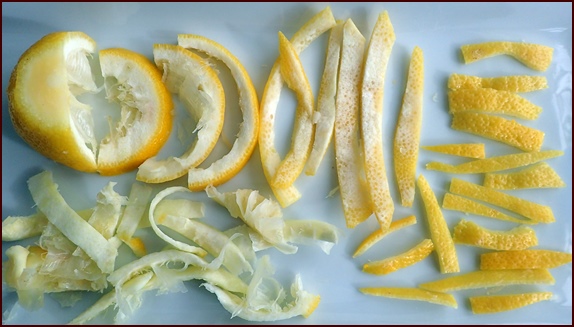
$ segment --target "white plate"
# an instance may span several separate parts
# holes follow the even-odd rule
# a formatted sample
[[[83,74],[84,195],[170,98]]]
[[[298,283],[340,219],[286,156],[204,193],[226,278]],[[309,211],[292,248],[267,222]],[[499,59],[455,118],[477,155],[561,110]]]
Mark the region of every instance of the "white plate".
[[[322,302],[309,319],[298,317],[284,322],[295,324],[339,324],[362,323],[380,324],[455,323],[565,323],[572,323],[572,264],[553,269],[556,285],[535,287],[511,287],[501,290],[475,290],[454,293],[460,307],[456,309],[420,302],[396,300],[362,295],[356,288],[384,285],[413,287],[423,282],[441,278],[434,255],[415,265],[386,276],[373,276],[360,272],[363,263],[403,252],[429,235],[420,197],[416,195],[414,208],[404,208],[399,205],[390,150],[411,51],[416,44],[423,49],[425,58],[424,114],[421,143],[425,145],[445,143],[484,142],[488,156],[514,152],[512,148],[450,129],[445,84],[450,73],[459,73],[486,76],[521,74],[547,76],[550,88],[523,96],[545,109],[539,119],[525,124],[543,130],[547,135],[542,149],[560,149],[566,155],[547,161],[568,184],[567,188],[508,192],[552,207],[557,220],[554,224],[535,226],[540,248],[572,252],[572,3],[532,4],[528,3],[402,3],[332,3],[332,9],[337,19],[352,18],[367,40],[379,12],[388,11],[397,36],[386,79],[384,103],[385,160],[396,206],[395,219],[415,213],[418,223],[387,237],[361,257],[352,260],[351,254],[362,239],[377,227],[374,216],[353,230],[345,229],[339,195],[325,197],[337,185],[332,146],[316,177],[301,176],[295,183],[303,195],[301,200],[283,211],[285,217],[323,220],[342,228],[346,234],[328,256],[317,248],[302,246],[297,254],[288,256],[266,249],[277,269],[277,276],[287,286],[295,273],[301,273],[304,285],[310,291],[321,295]],[[2,3],[2,86],[5,93],[10,73],[20,55],[31,45],[47,33],[62,30],[82,30],[98,41],[98,48],[124,47],[151,57],[152,43],[175,43],[178,32],[199,34],[221,43],[239,58],[249,73],[260,98],[270,69],[277,56],[277,32],[281,31],[289,37],[312,16],[325,7],[326,3],[252,3],[248,4],[214,3],[149,4],[145,3],[64,3],[52,4]],[[9,119],[6,92],[2,97],[2,217],[31,214],[33,203],[26,186],[27,179],[43,170],[51,170],[63,196],[76,209],[92,206],[97,192],[110,180],[117,181],[116,191],[127,196],[135,172],[110,178],[76,172],[43,157],[31,149],[15,132]],[[129,322],[135,324],[203,324],[246,323],[238,318],[232,320],[213,295],[190,281],[187,293],[146,296],[142,306]],[[543,73],[532,71],[510,57],[500,56],[464,66],[460,53],[460,45],[492,40],[522,41],[547,45],[555,49],[552,65]],[[472,315],[467,296],[495,292],[502,294],[528,290],[543,290],[555,293],[552,300],[514,311],[492,315]],[[66,323],[96,300],[99,295],[90,294],[72,308],[62,308],[48,295],[42,309],[30,313],[16,306],[7,323]],[[239,188],[255,188],[268,197],[271,193],[262,173],[259,154],[257,150],[245,169],[236,177],[219,188],[225,192]],[[432,160],[458,162],[447,156],[421,150],[417,173],[426,175],[440,202],[452,175],[424,170],[424,164]],[[301,55],[316,95],[328,36],[324,35]],[[277,146],[284,154],[288,146],[294,108],[294,96],[288,90],[281,95]],[[230,227],[237,223],[221,208],[209,201],[202,192],[192,196],[207,203],[206,221],[220,227]],[[226,86],[229,117],[226,121],[225,134],[231,140],[239,122],[236,93],[227,79]],[[444,210],[444,215],[451,228],[463,217],[491,228],[510,229],[514,225]],[[465,246],[457,246],[462,272],[477,270],[479,249]],[[181,149],[174,132],[162,155],[175,154]],[[17,296],[3,289],[3,313],[11,308]],[[109,312],[94,322],[109,323],[114,315]],[[482,176],[460,175],[465,179],[480,183]],[[185,185],[185,178],[160,186]],[[13,243],[2,243],[4,252]],[[228,79],[228,73],[223,69],[221,75]],[[226,148],[220,145],[218,155]]]

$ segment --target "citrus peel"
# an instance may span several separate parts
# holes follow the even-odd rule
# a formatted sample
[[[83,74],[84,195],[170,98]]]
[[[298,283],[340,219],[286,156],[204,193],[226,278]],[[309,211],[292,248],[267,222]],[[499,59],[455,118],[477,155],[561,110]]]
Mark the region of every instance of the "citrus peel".
[[[529,293],[505,295],[474,296],[469,298],[472,312],[475,314],[490,314],[513,310],[533,304],[542,301],[551,299],[553,295],[552,292],[537,292],[533,293]]]
[[[406,267],[410,266],[424,259],[430,255],[434,249],[433,242],[429,239],[425,239],[415,246],[407,251],[392,257],[381,260],[369,262],[363,265],[363,272],[379,275],[385,275]]]
[[[378,228],[372,233],[367,236],[359,245],[353,254],[353,258],[361,255],[375,244],[381,240],[387,235],[391,233],[399,230],[405,227],[412,225],[416,223],[416,218],[413,214],[404,218],[391,222],[389,229],[385,230]]]
[[[544,162],[541,162],[524,169],[510,173],[489,173],[485,174],[484,179],[483,186],[496,189],[503,190],[528,189],[535,188],[558,188],[567,186],[553,168]]]
[[[532,120],[537,119],[542,111],[541,107],[534,104],[522,97],[511,92],[485,88],[477,89],[460,89],[448,92],[449,108],[449,113],[469,112],[473,112],[495,114],[501,114],[523,119]]]
[[[469,44],[461,46],[461,50],[465,63],[467,64],[486,58],[503,54],[510,55],[528,67],[538,71],[546,71],[551,64],[553,52],[553,48],[547,46],[536,44],[520,42],[496,41],[492,42],[488,42],[475,44]]]
[[[363,294],[408,300],[424,301],[426,302],[448,306],[455,308],[457,308],[457,303],[455,299],[451,294],[435,292],[430,291],[417,288],[395,287],[366,287],[359,289]]]
[[[462,219],[454,228],[453,239],[455,243],[468,245],[482,248],[498,250],[521,250],[538,245],[538,240],[535,232],[532,228],[525,226],[519,226],[507,231],[492,230],[479,226],[473,222]]]
[[[463,144],[445,144],[430,146],[421,146],[421,148],[430,151],[446,154],[463,157],[473,158],[477,159],[481,159],[485,158],[485,147],[483,143],[467,143]]]
[[[543,76],[532,76],[526,75],[508,76],[504,76],[489,78],[483,78],[476,76],[457,74],[450,74],[448,82],[448,88],[452,90],[459,89],[491,88],[492,89],[519,93],[540,90],[548,88],[547,79]]]
[[[539,249],[529,249],[525,250],[507,251],[484,253],[480,255],[480,270],[517,269],[548,269],[555,268],[568,263],[572,263],[572,254],[564,252]]]
[[[537,224],[538,222],[533,220],[516,218],[474,200],[450,193],[446,193],[444,197],[442,206],[444,209],[460,211],[469,214],[473,214],[496,219],[523,224]]]

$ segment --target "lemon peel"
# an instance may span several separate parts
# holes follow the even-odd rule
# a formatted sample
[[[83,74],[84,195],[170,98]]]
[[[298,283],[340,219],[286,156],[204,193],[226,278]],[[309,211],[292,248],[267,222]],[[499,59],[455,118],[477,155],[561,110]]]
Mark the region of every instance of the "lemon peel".
[[[424,63],[423,52],[419,47],[415,47],[412,54],[409,69],[406,88],[401,109],[397,123],[394,140],[393,152],[394,166],[402,206],[411,207],[414,201],[415,191],[416,170],[421,127],[422,123],[422,112],[424,81]]]
[[[357,257],[361,255],[375,244],[381,240],[387,235],[391,233],[399,230],[405,227],[412,225],[416,223],[416,218],[413,214],[404,218],[392,222],[388,230],[383,230],[378,228],[372,233],[367,236],[359,245],[353,254],[353,258]]]
[[[116,231],[117,237],[132,249],[132,250],[137,256],[141,256],[145,255],[145,246],[142,241],[137,238],[132,238],[141,221],[147,207],[148,202],[151,197],[152,188],[150,186],[139,183],[133,183],[131,187],[130,193],[122,215]]]
[[[237,84],[239,96],[239,104],[243,117],[236,139],[230,151],[205,169],[196,167],[188,170],[188,188],[193,191],[202,191],[209,185],[219,185],[226,182],[236,175],[246,164],[254,151],[259,133],[260,119],[258,98],[251,79],[241,62],[228,50],[217,42],[201,36],[190,34],[179,34],[178,39],[178,45],[187,49],[197,50],[222,61],[229,69]]]
[[[274,64],[269,74],[260,104],[260,111],[261,119],[258,143],[264,175],[270,185],[275,197],[282,207],[286,207],[297,201],[301,196],[300,192],[293,185],[284,189],[274,188],[271,182],[281,161],[280,156],[275,147],[275,137],[274,128],[275,118],[283,81],[280,70],[280,65],[278,59]],[[302,52],[308,45],[325,32],[337,24],[329,7],[327,7],[307,21],[293,36],[290,41],[297,53]]]
[[[445,144],[430,146],[421,146],[421,148],[430,151],[446,154],[463,157],[481,159],[485,158],[485,148],[484,143],[466,143],[462,144]]]
[[[366,287],[358,289],[364,294],[407,300],[425,301],[426,302],[448,306],[455,308],[459,307],[454,297],[450,294],[429,291],[417,288],[397,287]]]
[[[7,216],[2,222],[2,241],[15,241],[40,235],[48,223],[48,221],[43,213],[39,212],[28,216]]]
[[[453,239],[455,243],[468,245],[482,248],[498,250],[521,250],[538,245],[538,240],[535,232],[532,228],[525,226],[519,226],[507,231],[491,230],[480,226],[473,222],[462,219],[454,228]]]
[[[387,258],[382,260],[369,262],[363,265],[363,272],[380,275],[388,274],[400,269],[410,266],[424,259],[430,255],[434,249],[433,242],[429,239],[425,239],[415,246],[407,251],[392,257]]]
[[[532,76],[526,75],[508,76],[504,76],[489,78],[458,74],[450,74],[448,82],[448,88],[452,90],[459,89],[491,88],[492,89],[519,93],[540,90],[548,88],[547,79],[543,76]]]
[[[521,42],[495,41],[473,44],[469,44],[461,46],[461,50],[465,63],[467,64],[486,58],[502,54],[509,55],[513,57],[528,67],[538,71],[545,71],[551,64],[553,52],[553,48],[547,46],[536,44]]]
[[[497,173],[499,174],[489,173],[485,174],[484,179],[483,186],[501,190],[527,189],[534,188],[556,188],[565,187],[566,185],[554,169],[545,162],[541,162],[516,172],[508,173]]]
[[[477,89],[460,89],[448,92],[449,108],[449,113],[469,112],[473,112],[495,114],[502,114],[522,119],[533,120],[537,119],[542,111],[541,107],[534,104],[522,97],[511,92],[485,88]]]
[[[513,217],[493,208],[492,208],[481,203],[467,198],[450,193],[446,193],[444,197],[442,206],[444,209],[460,211],[469,214],[473,214],[491,218],[523,224],[536,224],[539,222],[528,219],[521,219]]]
[[[572,262],[572,254],[559,251],[546,250],[540,249],[529,249],[525,250],[506,251],[485,253],[480,255],[480,270],[517,269],[546,269],[555,268],[568,263]]]
[[[508,311],[531,305],[538,302],[551,299],[553,295],[552,292],[536,292],[534,293],[529,293],[505,295],[477,296],[471,297],[469,298],[471,307],[473,314],[488,314]]]
[[[155,63],[163,73],[163,81],[170,92],[178,95],[180,99],[190,114],[197,122],[194,133],[197,133],[197,138],[181,156],[176,157],[172,156],[161,160],[154,157],[149,158],[138,167],[136,179],[148,183],[160,183],[176,179],[186,174],[190,168],[195,168],[205,160],[214,148],[223,128],[225,108],[225,97],[222,85],[215,71],[210,67],[206,61],[196,54],[179,46],[164,44],[154,44],[153,51]]]
[[[507,144],[524,151],[539,151],[543,144],[545,133],[541,131],[521,124],[515,121],[501,117],[484,114],[468,112],[458,112],[453,115],[451,127],[455,130],[461,131],[480,136]]]
[[[478,288],[484,288],[514,285],[531,285],[542,284],[553,285],[555,280],[549,271],[545,269],[505,270],[499,271],[495,270],[485,271],[475,271],[421,284],[418,287],[437,292],[446,292]]]

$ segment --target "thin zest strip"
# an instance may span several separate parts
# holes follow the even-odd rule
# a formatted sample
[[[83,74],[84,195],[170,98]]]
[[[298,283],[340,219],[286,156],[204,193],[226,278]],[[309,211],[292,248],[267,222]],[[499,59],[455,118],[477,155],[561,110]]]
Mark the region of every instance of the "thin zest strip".
[[[393,152],[395,173],[401,199],[402,206],[411,207],[413,203],[415,194],[416,170],[418,157],[422,119],[422,112],[424,81],[424,63],[423,52],[418,46],[413,51],[409,69],[407,83],[402,105],[396,127]]]
[[[372,233],[365,238],[360,244],[354,253],[353,258],[357,257],[361,255],[375,244],[381,240],[387,235],[391,233],[399,230],[405,227],[412,225],[416,223],[416,218],[413,214],[404,218],[392,222],[388,230],[383,230],[378,228]]]
[[[535,232],[532,228],[525,226],[519,226],[507,231],[490,230],[480,226],[471,221],[467,221],[463,219],[455,226],[453,234],[453,239],[455,243],[468,245],[482,248],[498,250],[521,250],[538,245],[538,240]]]
[[[494,252],[481,254],[480,261],[480,269],[483,270],[520,269],[548,269],[555,268],[568,263],[572,263],[572,254],[558,251],[534,249],[528,250],[507,251],[499,252]]]
[[[368,218],[372,212],[372,207],[366,182],[362,175],[364,168],[362,145],[360,143],[360,122],[359,118],[361,74],[362,75],[365,40],[350,18],[344,25],[340,64],[336,100],[335,137],[335,160],[343,210],[348,228],[353,228]]]
[[[410,266],[424,259],[430,255],[434,249],[433,242],[429,239],[425,239],[407,251],[396,256],[390,257],[382,260],[369,262],[363,265],[363,272],[379,275],[385,275],[406,267]]]
[[[519,153],[481,159],[457,165],[451,165],[439,162],[428,162],[425,169],[441,171],[447,173],[462,174],[469,174],[484,173],[501,171],[525,166],[548,159],[564,155],[563,151],[557,150],[548,150],[546,151],[523,153]]]
[[[536,224],[539,222],[528,219],[521,219],[510,216],[474,200],[463,197],[450,193],[446,193],[444,197],[442,206],[444,209],[460,211],[469,214],[473,214],[496,219],[522,224]]]
[[[260,105],[260,111],[261,119],[259,135],[259,148],[263,170],[268,183],[270,184],[280,164],[281,160],[280,156],[275,147],[275,142],[274,123],[281,90],[283,86],[283,80],[281,76],[279,60],[277,60],[271,70],[264,90]],[[313,41],[331,28],[337,24],[329,7],[327,7],[306,23],[290,40],[297,53],[301,52]],[[300,192],[293,186],[283,189],[271,188],[276,198],[282,207],[286,207],[297,201],[301,196]]]
[[[552,292],[537,292],[535,293],[529,293],[506,295],[474,296],[469,298],[471,307],[473,314],[490,314],[513,310],[546,300],[550,300],[553,296]]]
[[[461,131],[480,136],[493,140],[504,143],[524,151],[539,151],[543,143],[544,139],[545,133],[539,130],[520,124],[514,120],[510,120],[505,118],[486,114],[467,112],[454,113],[451,127],[455,130]]]
[[[472,112],[496,114],[502,114],[522,119],[533,120],[537,119],[542,111],[541,107],[534,104],[522,97],[511,92],[506,91],[502,91],[491,89],[481,88],[479,89],[461,89],[448,92],[449,106],[449,111],[451,114],[461,112]]]
[[[364,294],[398,299],[422,301],[448,306],[455,308],[459,307],[454,297],[450,294],[434,292],[417,288],[387,287],[368,287],[358,289]]]
[[[313,142],[314,130],[312,118],[314,110],[314,99],[311,87],[297,52],[287,38],[279,31],[279,58],[281,75],[289,88],[293,90],[296,95],[298,104],[297,106],[290,149],[278,167],[276,173],[271,182],[272,186],[276,188],[285,188],[292,185],[303,170],[311,150]]]
[[[448,87],[450,90],[463,89],[490,88],[498,90],[518,93],[529,92],[548,88],[547,79],[543,76],[531,76],[527,75],[513,76],[503,76],[491,78],[483,78],[475,76],[456,74],[451,74],[448,81]]]
[[[529,270],[475,271],[434,281],[421,284],[419,287],[428,290],[438,292],[446,292],[470,289],[496,287],[514,285],[529,285],[542,284],[553,285],[555,280],[550,272],[545,269],[536,269],[532,270],[528,269]]]
[[[466,64],[467,64],[486,58],[503,54],[510,55],[528,67],[538,71],[546,71],[551,64],[553,52],[553,48],[547,46],[535,44],[518,42],[498,41],[475,44],[469,44],[461,46],[462,55]]]
[[[519,214],[527,218],[543,223],[553,223],[555,220],[551,207],[542,205],[523,199],[489,188],[462,180],[461,179],[453,178],[450,187],[450,192],[483,201],[490,204],[495,205]]]
[[[503,190],[528,189],[535,188],[558,188],[565,187],[566,184],[551,166],[544,162],[539,163],[516,172],[510,173],[503,173],[495,174],[493,173],[485,174],[483,186],[496,189]]]
[[[485,148],[484,143],[467,143],[463,144],[444,144],[432,146],[421,146],[421,148],[430,151],[446,154],[463,157],[473,158],[477,159],[481,159],[485,158]]]
[[[460,271],[456,250],[447,224],[446,223],[435,195],[427,181],[421,174],[417,180],[417,185],[424,203],[426,214],[432,241],[433,241],[438,258],[441,273],[452,273]]]

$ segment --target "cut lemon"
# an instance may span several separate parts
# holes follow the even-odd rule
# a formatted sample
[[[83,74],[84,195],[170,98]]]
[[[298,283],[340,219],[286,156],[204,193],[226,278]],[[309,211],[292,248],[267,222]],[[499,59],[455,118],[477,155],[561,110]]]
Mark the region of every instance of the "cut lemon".
[[[336,96],[341,44],[342,44],[342,36],[344,21],[337,21],[337,25],[331,29],[330,35],[328,43],[324,70],[321,80],[317,102],[316,115],[318,116],[315,127],[315,137],[311,153],[307,161],[305,172],[308,175],[315,175],[318,168],[324,157],[332,138],[335,120],[335,100]]]
[[[285,157],[281,162],[271,182],[272,186],[276,188],[285,188],[292,185],[302,171],[312,148],[314,130],[312,118],[314,110],[314,100],[311,87],[297,52],[287,38],[279,31],[279,58],[281,75],[289,88],[293,90],[296,95],[298,103],[296,111],[291,147]]]
[[[466,64],[467,64],[486,58],[503,54],[510,55],[528,67],[538,71],[545,71],[549,66],[551,64],[553,52],[553,48],[547,46],[529,43],[501,41],[495,41],[476,44],[470,44],[461,46],[462,55]]]
[[[415,191],[416,169],[419,149],[420,135],[422,120],[423,89],[424,87],[424,65],[423,52],[419,47],[415,47],[412,54],[408,75],[406,88],[403,99],[403,102],[397,123],[395,134],[393,152],[395,173],[401,199],[401,204],[406,207],[411,207],[414,201]]]
[[[486,187],[503,190],[525,189],[534,188],[556,188],[565,187],[566,185],[554,169],[545,162],[541,162],[532,166],[516,172],[503,174],[502,172],[497,174],[491,173],[485,174],[483,185]]]
[[[553,223],[555,220],[552,210],[549,206],[542,205],[526,200],[498,191],[479,185],[468,182],[457,178],[453,178],[450,187],[450,192],[483,201],[487,203],[495,205],[519,214],[527,218],[543,223]]]
[[[547,79],[543,76],[530,76],[526,75],[514,76],[503,76],[491,78],[483,78],[475,76],[456,74],[451,74],[448,81],[448,88],[452,90],[459,89],[493,88],[497,90],[521,93],[522,92],[529,92],[548,88]]]
[[[301,196],[300,192],[293,185],[284,189],[274,188],[271,182],[281,161],[280,156],[275,147],[275,135],[274,128],[276,112],[283,83],[280,70],[280,63],[276,61],[270,73],[262,96],[260,109],[261,119],[259,137],[259,149],[263,171],[266,178],[276,198],[282,207],[286,207],[297,201]],[[327,7],[312,18],[292,37],[290,41],[297,53],[301,52],[312,42],[322,34],[337,24],[329,7]]]
[[[539,151],[543,143],[544,139],[545,133],[539,130],[525,126],[515,121],[492,115],[468,112],[458,112],[453,115],[451,127],[455,130],[461,131],[480,136],[507,144],[524,151]]]
[[[147,159],[138,169],[136,179],[148,183],[158,183],[173,180],[186,174],[190,168],[194,168],[203,162],[211,152],[215,146],[223,127],[225,108],[225,97],[222,85],[215,71],[210,67],[206,61],[199,56],[179,46],[164,44],[155,44],[153,48],[154,61],[163,74],[163,81],[171,93],[177,94],[184,105],[197,124],[193,133],[197,132],[197,138],[184,154],[178,157],[171,156],[166,159],[160,160],[154,157]]]
[[[425,239],[414,247],[405,252],[398,255],[377,261],[369,262],[363,265],[363,272],[379,275],[385,275],[395,271],[412,265],[424,259],[430,255],[434,249],[433,242],[429,239]]]
[[[134,169],[146,159],[156,154],[169,136],[172,122],[171,112],[173,104],[169,93],[161,81],[161,75],[157,69],[147,58],[125,49],[108,49],[100,52],[100,63],[108,99],[119,102],[121,107],[121,119],[98,146],[95,136],[91,107],[77,100],[75,96],[87,91],[96,93],[98,89],[94,83],[88,56],[95,51],[96,44],[89,36],[80,32],[58,32],[47,35],[32,46],[23,54],[13,72],[8,87],[9,111],[15,128],[22,138],[41,154],[74,169],[86,172],[98,172],[103,175],[116,175]]]
[[[449,113],[468,112],[491,113],[502,114],[518,118],[532,120],[537,119],[542,111],[541,107],[535,105],[524,98],[511,92],[485,88],[477,89],[460,89],[448,92],[449,108]]]
[[[430,151],[446,154],[463,157],[481,159],[485,158],[485,148],[483,143],[475,143],[471,144],[446,144],[431,146],[421,146],[421,148]]]
[[[372,212],[372,207],[367,184],[363,176],[364,172],[363,150],[360,141],[360,103],[361,79],[363,68],[363,59],[365,43],[365,39],[356,27],[351,19],[347,19],[343,29],[343,37],[336,98],[335,137],[335,159],[337,170],[338,183],[340,188],[342,206],[347,228],[353,228],[368,218]]]
[[[418,176],[417,183],[421,196],[423,200],[432,241],[433,241],[438,258],[441,273],[452,273],[460,271],[457,255],[453,240],[435,195],[427,181],[422,174]]]
[[[558,251],[546,250],[533,249],[529,250],[508,251],[500,252],[494,252],[481,254],[480,261],[480,270],[486,270],[513,269],[546,269],[555,268],[568,263],[572,262],[572,254]]]
[[[562,156],[564,153],[558,150],[550,150],[545,151],[526,153],[519,153],[480,159],[457,165],[452,165],[439,162],[431,162],[426,165],[426,169],[440,171],[449,173],[462,174],[470,174],[494,172],[516,168],[525,166],[548,159]]]
[[[259,121],[258,100],[256,92],[249,75],[238,59],[228,50],[217,42],[198,35],[186,34],[179,34],[178,43],[182,48],[197,50],[223,62],[229,69],[237,85],[239,96],[239,103],[243,118],[237,137],[230,151],[205,169],[197,167],[188,170],[188,188],[193,191],[203,190],[209,185],[219,185],[226,182],[237,174],[247,163],[255,148],[259,131]]]
[[[473,214],[501,220],[524,224],[537,224],[538,222],[533,220],[516,218],[503,213],[495,209],[473,200],[450,193],[446,193],[443,199],[442,207],[445,209],[460,211],[469,214]]]
[[[489,230],[474,223],[463,219],[454,227],[453,239],[455,243],[468,245],[482,248],[498,250],[521,250],[538,245],[538,240],[535,232],[532,228],[524,226],[520,226],[507,231]]]
[[[535,269],[533,270],[527,269],[525,270],[504,270],[498,271],[494,270],[488,271],[475,271],[434,281],[421,284],[419,287],[428,290],[438,292],[446,292],[478,288],[484,288],[504,286],[515,285],[527,285],[544,284],[553,285],[556,281],[547,269]]]
[[[372,233],[365,238],[360,244],[354,253],[353,258],[361,255],[375,244],[385,237],[387,235],[391,233],[399,230],[405,227],[412,225],[416,223],[416,217],[413,215],[391,222],[389,229],[385,230],[378,228]]]
[[[471,310],[475,314],[490,314],[513,310],[546,300],[552,299],[552,292],[537,292],[535,293],[530,293],[506,295],[480,296],[470,297]]]
[[[448,306],[455,308],[457,308],[457,303],[455,299],[451,294],[435,292],[430,291],[417,288],[389,287],[368,287],[358,289],[364,294],[376,296],[380,296],[399,299],[421,301]]]

